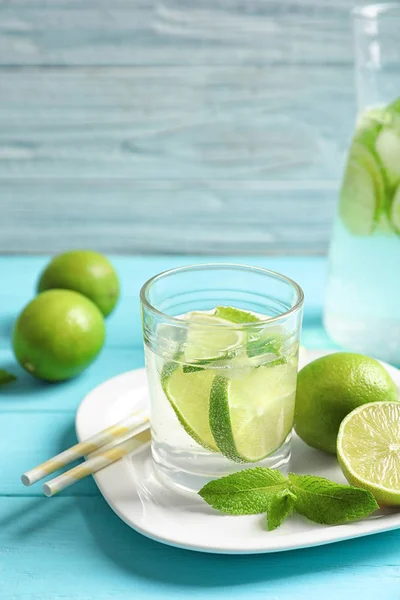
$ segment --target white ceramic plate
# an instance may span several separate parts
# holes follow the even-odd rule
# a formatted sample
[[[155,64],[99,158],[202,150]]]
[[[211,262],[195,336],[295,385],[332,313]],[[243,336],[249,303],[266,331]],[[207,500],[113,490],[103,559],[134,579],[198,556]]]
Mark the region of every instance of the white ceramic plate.
[[[99,489],[110,506],[123,521],[142,534],[163,543],[187,549],[207,552],[235,554],[266,553],[296,549],[330,543],[389,530],[400,527],[400,511],[380,511],[370,518],[351,524],[339,526],[322,526],[311,522],[299,516],[293,516],[274,532],[267,532],[264,524],[265,516],[233,516],[223,515],[213,510],[195,494],[174,491],[163,486],[153,474],[149,444],[144,444],[141,449],[97,473],[94,477]],[[145,369],[140,369],[114,377],[96,388],[88,394],[79,407],[76,418],[77,438],[81,441],[126,416],[135,408],[148,405]],[[292,459],[289,470],[300,473],[311,473],[346,483],[335,458],[308,447],[294,435]],[[327,353],[321,352],[308,352],[302,359],[303,364]],[[385,364],[396,383],[400,388],[400,371]]]

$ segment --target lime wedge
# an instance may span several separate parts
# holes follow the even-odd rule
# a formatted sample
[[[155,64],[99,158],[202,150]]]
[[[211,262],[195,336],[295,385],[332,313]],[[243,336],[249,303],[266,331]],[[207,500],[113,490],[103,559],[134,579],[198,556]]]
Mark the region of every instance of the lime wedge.
[[[278,328],[274,328],[268,327],[264,329],[258,327],[250,328],[246,329],[247,340],[246,347],[247,357],[256,359],[253,363],[254,366],[278,361],[278,365],[287,361],[282,355],[283,338],[281,332]],[[215,311],[215,315],[236,324],[261,323],[261,319],[250,312],[231,307],[218,306]],[[264,320],[269,320],[266,315]]]
[[[393,197],[390,214],[391,222],[396,231],[396,232],[400,234],[400,187],[399,185]]]
[[[400,506],[400,402],[375,402],[362,405],[354,410],[345,418],[340,426],[337,443],[337,454],[340,465],[349,483],[368,490],[373,494],[379,504],[390,506]]]
[[[212,384],[210,397],[209,418],[211,432],[220,451],[229,459],[236,462],[257,462],[268,456],[281,446],[292,428],[294,411],[295,387],[297,373],[295,363],[259,369],[254,368],[243,376],[236,378],[229,378],[217,375]]]
[[[161,375],[161,385],[180,423],[191,438],[195,440],[198,444],[211,451],[218,452],[213,436],[210,429],[208,416],[209,410],[209,400],[212,383],[215,376],[212,370],[202,369],[194,372],[184,373],[181,364],[172,360],[164,366]]]
[[[261,320],[256,316],[250,312],[239,309],[233,307],[221,306],[217,306],[214,314],[218,317],[226,320],[232,323],[242,324],[245,323],[256,323]]]
[[[218,317],[212,314],[201,312],[193,312],[188,315],[189,325],[184,351],[184,361],[189,363],[206,364],[216,360],[223,360],[235,356],[239,351],[243,344],[244,336],[243,332],[232,328],[232,323],[224,319]]]

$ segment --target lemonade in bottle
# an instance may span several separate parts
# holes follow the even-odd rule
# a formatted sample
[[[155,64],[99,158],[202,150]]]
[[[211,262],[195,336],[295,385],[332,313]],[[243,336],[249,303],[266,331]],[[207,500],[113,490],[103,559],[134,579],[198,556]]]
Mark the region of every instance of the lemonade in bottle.
[[[179,268],[156,276],[143,287],[141,294],[146,364],[150,396],[153,462],[158,475],[166,482],[184,489],[197,491],[208,481],[250,466],[284,467],[290,457],[290,445],[293,422],[303,295],[298,285],[285,277],[262,269],[237,265],[214,264]]]

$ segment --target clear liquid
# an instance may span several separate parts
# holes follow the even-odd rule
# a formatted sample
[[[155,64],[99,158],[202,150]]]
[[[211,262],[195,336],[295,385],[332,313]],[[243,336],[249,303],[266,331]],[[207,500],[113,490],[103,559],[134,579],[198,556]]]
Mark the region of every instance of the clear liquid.
[[[238,463],[230,460],[217,451],[211,451],[203,447],[192,438],[181,424],[163,388],[162,377],[166,364],[174,364],[178,368],[188,364],[181,360],[175,361],[177,345],[172,339],[169,356],[155,352],[148,347],[145,348],[147,373],[151,400],[152,453],[157,474],[168,484],[192,491],[197,491],[210,480],[253,466],[267,466],[271,468],[283,468],[288,463],[290,456],[291,431],[293,423],[297,366],[297,341],[284,348],[287,358],[284,365],[268,366],[263,363],[276,359],[275,355],[263,354],[258,362],[254,359],[250,366],[246,360],[246,347],[238,349],[235,359],[215,362],[205,366],[211,381],[217,374],[240,381],[245,379],[254,368],[267,369],[271,376],[279,375],[286,379],[282,394],[273,396],[269,390],[265,389],[265,399],[268,403],[270,419],[266,433],[266,443],[273,448],[270,455],[257,463]],[[188,382],[196,380],[192,373],[184,375]],[[208,421],[208,408],[204,416]],[[243,404],[247,402],[244,391]],[[162,334],[166,335],[167,329]]]
[[[330,270],[326,294],[325,325],[329,334],[340,346],[373,356],[394,364],[400,364],[400,277],[398,276],[400,260],[400,239],[394,234],[377,233],[367,237],[358,237],[350,234],[338,216],[334,228],[330,257]]]
[[[349,155],[330,250],[330,264],[326,295],[324,322],[329,335],[343,348],[373,356],[394,364],[400,364],[400,279],[398,275],[400,259],[400,233],[395,210],[400,182],[400,103],[397,99],[397,108],[393,109],[394,103],[386,107],[376,107],[365,110],[359,117]]]

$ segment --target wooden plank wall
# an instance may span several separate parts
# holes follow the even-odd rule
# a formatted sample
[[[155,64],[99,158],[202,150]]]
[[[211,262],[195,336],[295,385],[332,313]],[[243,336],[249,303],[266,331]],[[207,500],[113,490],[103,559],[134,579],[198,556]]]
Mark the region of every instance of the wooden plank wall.
[[[77,245],[115,252],[240,253],[322,253],[326,251],[345,150],[354,117],[354,101],[350,15],[352,0],[215,0],[5,0],[0,3],[0,252],[54,252]]]

